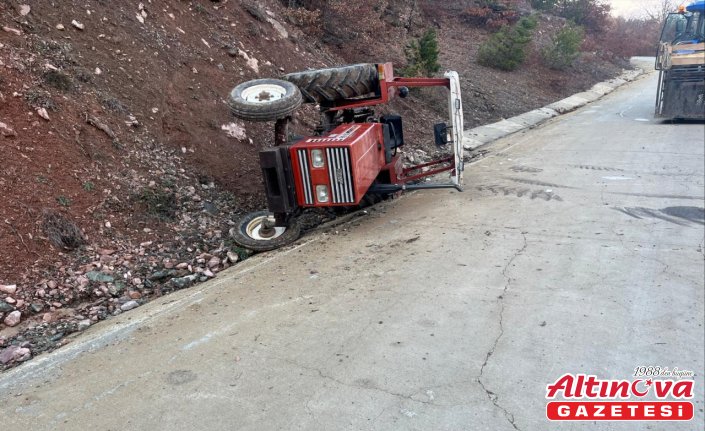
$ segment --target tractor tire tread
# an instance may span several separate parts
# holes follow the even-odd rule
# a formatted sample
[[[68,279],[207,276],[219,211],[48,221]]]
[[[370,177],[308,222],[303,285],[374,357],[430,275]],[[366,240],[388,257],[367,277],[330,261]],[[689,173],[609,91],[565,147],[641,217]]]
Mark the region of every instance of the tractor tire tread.
[[[331,103],[342,100],[366,96],[372,93],[378,87],[379,79],[376,65],[371,63],[364,63],[347,66],[301,72],[286,75],[284,79],[298,86],[304,97],[304,101],[308,103]]]

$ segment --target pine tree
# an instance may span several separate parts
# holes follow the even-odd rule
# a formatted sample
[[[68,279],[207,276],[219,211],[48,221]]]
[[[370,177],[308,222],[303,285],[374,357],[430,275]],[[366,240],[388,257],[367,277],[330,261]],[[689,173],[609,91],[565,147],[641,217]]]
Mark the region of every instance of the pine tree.
[[[405,49],[405,53],[407,61],[407,66],[402,70],[402,74],[406,76],[430,76],[442,69],[438,61],[439,51],[437,37],[436,33],[434,29],[428,29],[418,40],[414,40],[409,43]]]
[[[518,21],[516,25],[512,26],[506,26],[501,29],[480,46],[478,53],[478,62],[482,65],[498,69],[510,71],[517,69],[524,61],[526,57],[526,49],[532,38],[532,33],[538,22],[534,17],[524,17]]]
[[[566,25],[553,36],[550,45],[543,49],[542,54],[544,60],[551,69],[563,70],[571,66],[576,59],[580,56],[580,47],[583,40],[584,34],[582,27],[570,25]]]

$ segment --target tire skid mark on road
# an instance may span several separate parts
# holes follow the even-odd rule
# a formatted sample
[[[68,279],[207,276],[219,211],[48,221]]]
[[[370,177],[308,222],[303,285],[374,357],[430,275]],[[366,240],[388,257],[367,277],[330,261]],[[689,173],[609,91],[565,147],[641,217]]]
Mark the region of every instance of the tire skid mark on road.
[[[696,200],[702,201],[704,200],[703,196],[676,195],[666,194],[655,194],[643,193],[621,192],[614,192],[606,191],[603,193],[608,194],[641,197],[656,198],[665,199],[673,199]]]
[[[538,173],[543,172],[543,169],[539,168],[536,168],[528,166],[518,165],[517,165],[510,167],[510,171],[511,170],[515,172]]]
[[[523,184],[533,185],[547,187],[573,189],[576,187],[567,186],[551,183],[535,180],[521,178],[513,177],[503,177],[506,179],[515,182]]]
[[[642,207],[613,207],[613,209],[636,219],[654,218],[681,226],[689,226],[693,223],[705,225],[705,209],[697,207],[691,207],[682,206],[678,207],[668,207],[660,209],[654,209]]]
[[[624,170],[623,169],[607,167],[598,166],[590,165],[571,165],[569,166],[584,170],[592,170],[605,171],[624,172]]]
[[[527,197],[533,200],[540,199],[546,201],[550,201],[552,200],[561,202],[565,201],[557,194],[550,190],[523,188],[512,187],[500,185],[481,185],[474,188],[479,191],[488,191],[496,196],[506,196]]]

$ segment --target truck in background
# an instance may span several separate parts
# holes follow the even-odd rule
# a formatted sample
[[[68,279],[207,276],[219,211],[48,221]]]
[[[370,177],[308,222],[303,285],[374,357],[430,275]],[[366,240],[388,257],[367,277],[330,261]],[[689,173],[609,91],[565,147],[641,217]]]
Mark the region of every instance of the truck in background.
[[[705,0],[698,0],[687,6],[680,6],[678,12],[671,13],[667,16],[662,30],[656,58],[655,69],[659,71],[659,79],[655,110],[656,118],[673,119],[705,119]]]

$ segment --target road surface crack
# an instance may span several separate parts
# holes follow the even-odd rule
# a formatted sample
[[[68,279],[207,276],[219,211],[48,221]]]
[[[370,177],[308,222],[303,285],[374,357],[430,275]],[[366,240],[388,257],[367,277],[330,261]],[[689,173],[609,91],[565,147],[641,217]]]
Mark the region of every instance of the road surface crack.
[[[398,398],[407,400],[418,403],[430,405],[438,405],[436,403],[415,398],[416,392],[409,395],[392,391],[372,384],[357,384],[345,382],[325,373],[320,368],[311,367],[286,358],[273,358],[284,362],[288,364],[317,374],[320,378],[331,381],[339,385],[357,389],[370,390],[380,392]]]
[[[523,246],[514,253],[505,266],[502,271],[502,275],[506,280],[502,293],[498,298],[498,303],[500,307],[499,318],[499,331],[490,350],[487,353],[484,361],[481,367],[480,372],[476,380],[486,394],[488,398],[496,408],[503,412],[505,417],[515,430],[520,431],[516,424],[514,415],[499,403],[499,396],[488,389],[482,379],[484,374],[484,370],[493,354],[500,340],[504,334],[504,322],[503,322],[505,306],[504,300],[508,290],[513,280],[507,273],[511,265],[517,257],[524,253],[528,245],[526,235],[522,232],[523,242]]]

